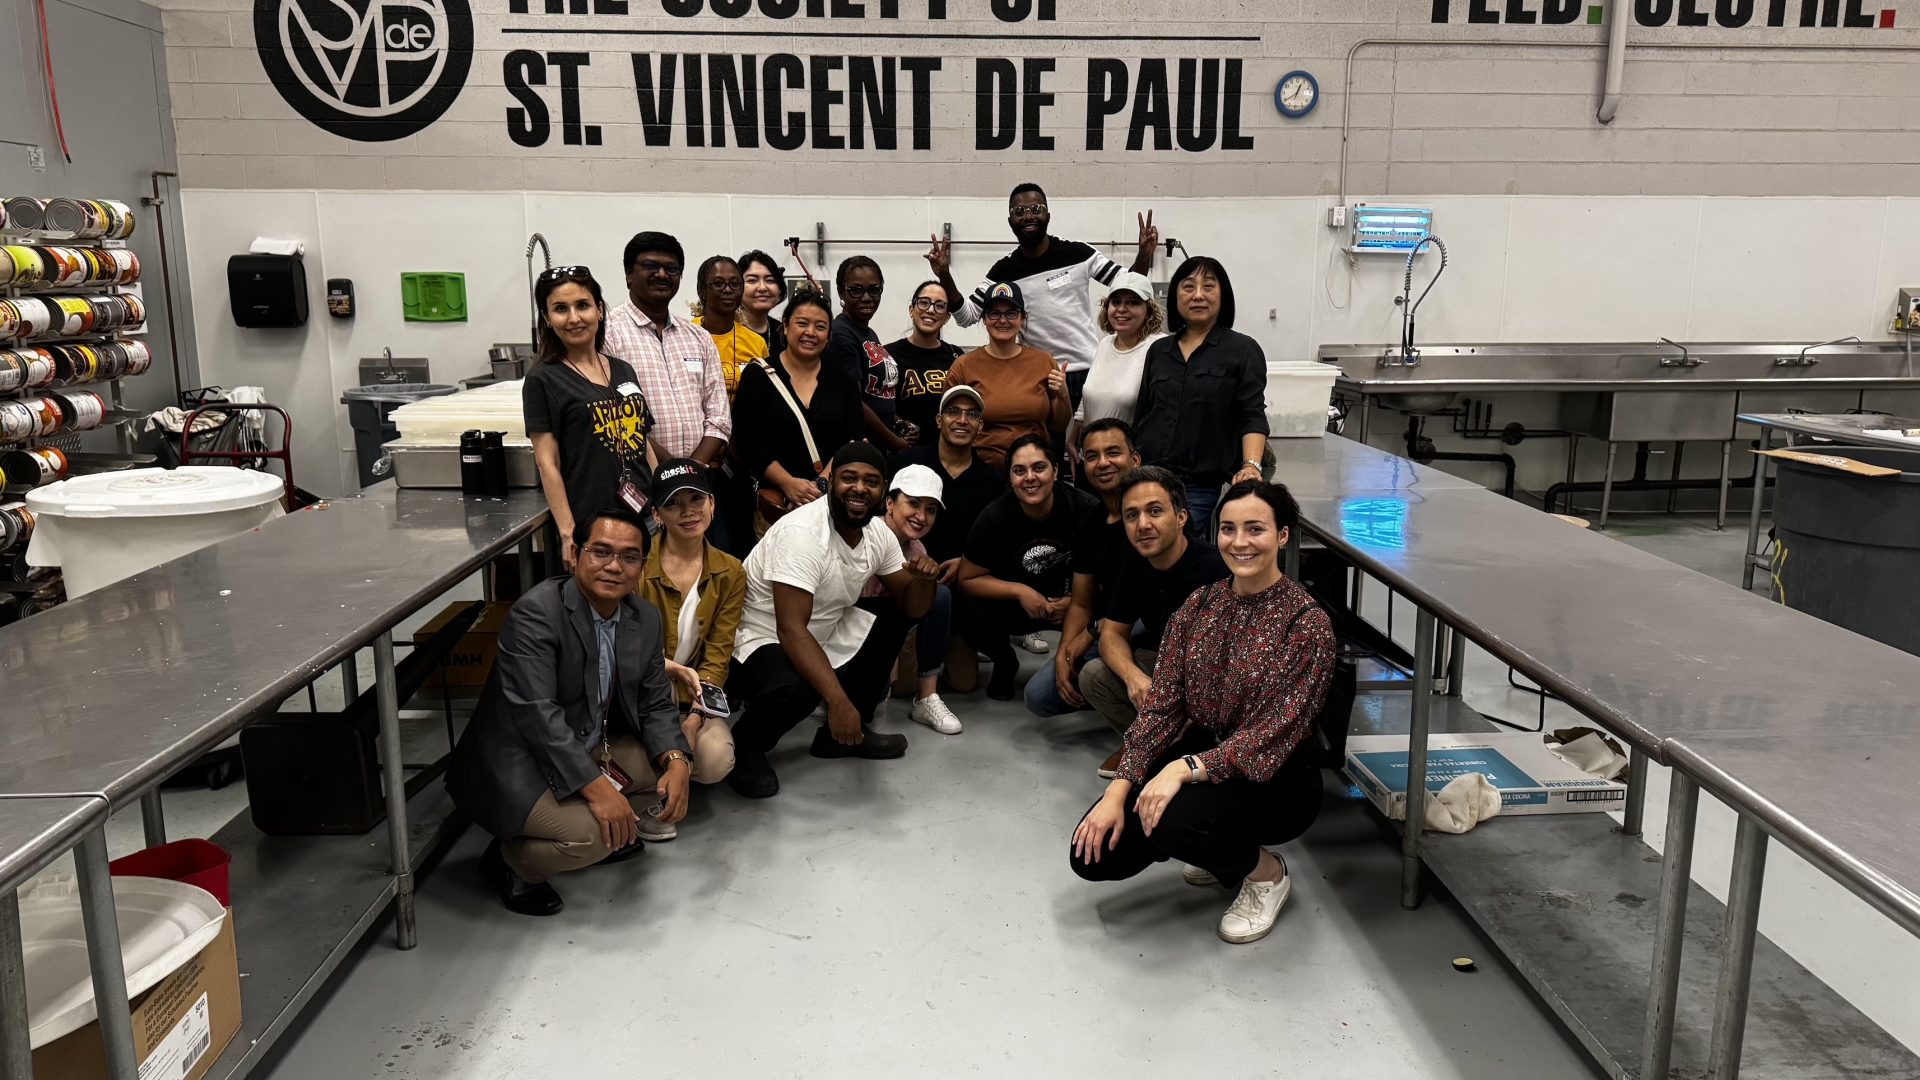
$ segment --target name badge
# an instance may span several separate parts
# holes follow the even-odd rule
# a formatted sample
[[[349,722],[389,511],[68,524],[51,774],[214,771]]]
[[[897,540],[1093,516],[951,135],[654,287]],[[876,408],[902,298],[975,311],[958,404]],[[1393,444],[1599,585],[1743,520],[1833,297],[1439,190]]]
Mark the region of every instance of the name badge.
[[[615,389],[615,393],[623,397],[632,396],[638,396],[642,393],[636,383],[629,381],[619,384]]]
[[[1046,281],[1047,287],[1050,291],[1059,289],[1068,285],[1071,279],[1071,270],[1061,270],[1049,276]]]
[[[704,359],[699,357],[688,357],[683,359],[683,365],[687,373],[697,379],[704,374]]]

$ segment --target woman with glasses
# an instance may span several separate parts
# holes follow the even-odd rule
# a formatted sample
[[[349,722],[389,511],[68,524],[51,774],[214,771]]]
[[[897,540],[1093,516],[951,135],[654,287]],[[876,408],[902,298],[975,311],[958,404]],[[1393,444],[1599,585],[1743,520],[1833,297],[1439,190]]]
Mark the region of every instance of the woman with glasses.
[[[840,298],[841,314],[834,319],[826,360],[860,388],[866,411],[866,425],[870,441],[893,452],[912,444],[895,431],[899,370],[896,359],[881,344],[870,324],[878,309],[885,285],[879,266],[867,256],[853,256],[843,260],[836,271],[835,286]]]
[[[800,291],[787,305],[782,323],[787,346],[776,358],[751,364],[743,371],[734,404],[734,449],[740,463],[757,484],[755,536],[762,535],[771,523],[792,509],[824,494],[826,462],[837,448],[863,437],[865,416],[860,393],[852,382],[823,360],[832,327],[832,313],[819,292]]]
[[[1214,258],[1197,256],[1185,260],[1176,270],[1169,287],[1168,335],[1148,347],[1136,408],[1138,445],[1142,460],[1171,469],[1184,482],[1190,513],[1187,530],[1193,538],[1211,542],[1211,517],[1223,485],[1259,479],[1269,427],[1265,412],[1266,368],[1264,354],[1256,340],[1232,330],[1235,313],[1234,294],[1225,268]]]
[[[769,356],[767,340],[740,321],[744,280],[737,263],[727,256],[713,256],[701,263],[696,276],[696,294],[700,304],[700,324],[712,337],[719,355],[729,401],[736,395],[740,370],[754,360]]]
[[[741,323],[758,335],[767,343],[767,356],[778,356],[785,346],[781,323],[774,311],[788,297],[784,269],[767,253],[756,249],[744,253],[735,261],[743,280],[742,298],[738,317]]]
[[[1052,355],[1021,343],[1026,307],[1019,285],[1001,281],[988,288],[983,317],[989,339],[987,344],[960,357],[948,371],[949,385],[966,384],[975,387],[984,402],[983,429],[974,444],[984,459],[996,469],[1005,468],[1009,446],[1024,436],[1033,435],[1051,439],[1065,430],[1071,412],[1065,375]]]
[[[1096,347],[1094,359],[1070,427],[1068,442],[1075,458],[1079,456],[1080,434],[1087,424],[1109,417],[1132,423],[1148,348],[1163,336],[1164,318],[1154,299],[1151,283],[1144,275],[1127,270],[1117,276],[1099,311],[1098,324],[1107,335]]]
[[[605,307],[602,288],[585,266],[566,266],[546,270],[536,281],[534,299],[542,315],[538,362],[524,380],[522,393],[525,428],[533,447],[541,486],[560,538],[563,563],[570,571],[578,560],[573,527],[598,511],[623,506],[638,514],[646,505],[657,453],[649,436],[654,422],[632,366],[605,353]]]
[[[886,350],[897,361],[899,368],[899,390],[897,400],[897,418],[918,430],[914,445],[929,445],[937,441],[936,410],[947,385],[948,369],[963,350],[943,340],[941,334],[950,317],[950,296],[937,280],[928,280],[917,288],[908,307],[911,327],[907,336],[887,345]]]

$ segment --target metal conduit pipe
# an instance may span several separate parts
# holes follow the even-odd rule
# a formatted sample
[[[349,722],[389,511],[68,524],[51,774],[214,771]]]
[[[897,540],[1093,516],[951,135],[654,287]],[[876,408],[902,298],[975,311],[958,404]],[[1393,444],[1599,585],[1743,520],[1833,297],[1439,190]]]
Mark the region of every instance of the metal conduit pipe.
[[[1621,101],[1627,45],[1627,30],[1630,23],[1629,4],[1617,2],[1607,5],[1607,28],[1608,34],[1602,95],[1595,119],[1602,125],[1610,124],[1615,117]]]
[[[1340,206],[1347,206],[1352,108],[1351,101],[1355,59],[1361,50],[1370,47],[1384,47],[1600,49],[1606,46],[1601,42],[1564,40],[1364,38],[1350,46],[1345,56],[1341,102],[1341,139],[1337,199]],[[1689,42],[1642,42],[1634,47],[1643,51],[1658,50],[1735,52],[1739,51],[1798,52],[1920,53],[1920,45],[1841,45],[1813,44],[1793,45],[1749,43]]]

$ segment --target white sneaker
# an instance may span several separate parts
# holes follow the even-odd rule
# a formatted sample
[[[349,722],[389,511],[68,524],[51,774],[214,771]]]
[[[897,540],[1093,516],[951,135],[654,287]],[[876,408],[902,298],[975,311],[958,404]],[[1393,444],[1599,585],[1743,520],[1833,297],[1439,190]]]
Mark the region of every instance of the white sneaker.
[[[1221,918],[1217,934],[1228,943],[1242,944],[1259,940],[1270,932],[1280,910],[1290,894],[1290,878],[1283,869],[1282,876],[1275,881],[1263,882],[1247,878],[1237,896]]]
[[[659,803],[638,816],[637,831],[641,841],[661,843],[673,840],[677,837],[677,829],[674,825],[661,822],[656,815],[663,809]]]
[[[962,732],[962,725],[959,719],[943,701],[939,695],[935,693],[915,700],[912,704],[910,714],[912,720],[929,727],[941,734],[952,735]]]
[[[1183,878],[1187,884],[1195,886],[1210,886],[1220,884],[1216,876],[1201,867],[1188,864],[1183,868]]]
[[[1014,639],[1014,643],[1024,650],[1034,654],[1047,654],[1051,649],[1050,643],[1037,632]]]

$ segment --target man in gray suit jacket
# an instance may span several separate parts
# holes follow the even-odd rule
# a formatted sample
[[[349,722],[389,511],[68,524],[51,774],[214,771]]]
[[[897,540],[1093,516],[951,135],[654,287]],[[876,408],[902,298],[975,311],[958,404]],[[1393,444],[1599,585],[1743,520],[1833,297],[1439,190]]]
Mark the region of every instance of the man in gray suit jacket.
[[[512,912],[551,916],[564,906],[548,879],[555,874],[639,854],[637,827],[639,810],[660,801],[659,820],[670,825],[686,815],[692,762],[665,667],[661,616],[633,594],[646,554],[647,533],[640,519],[621,510],[595,515],[576,525],[578,558],[573,575],[536,584],[515,604],[498,638],[498,655],[477,710],[454,752],[447,783],[455,803],[496,837],[482,858],[481,871]]]

